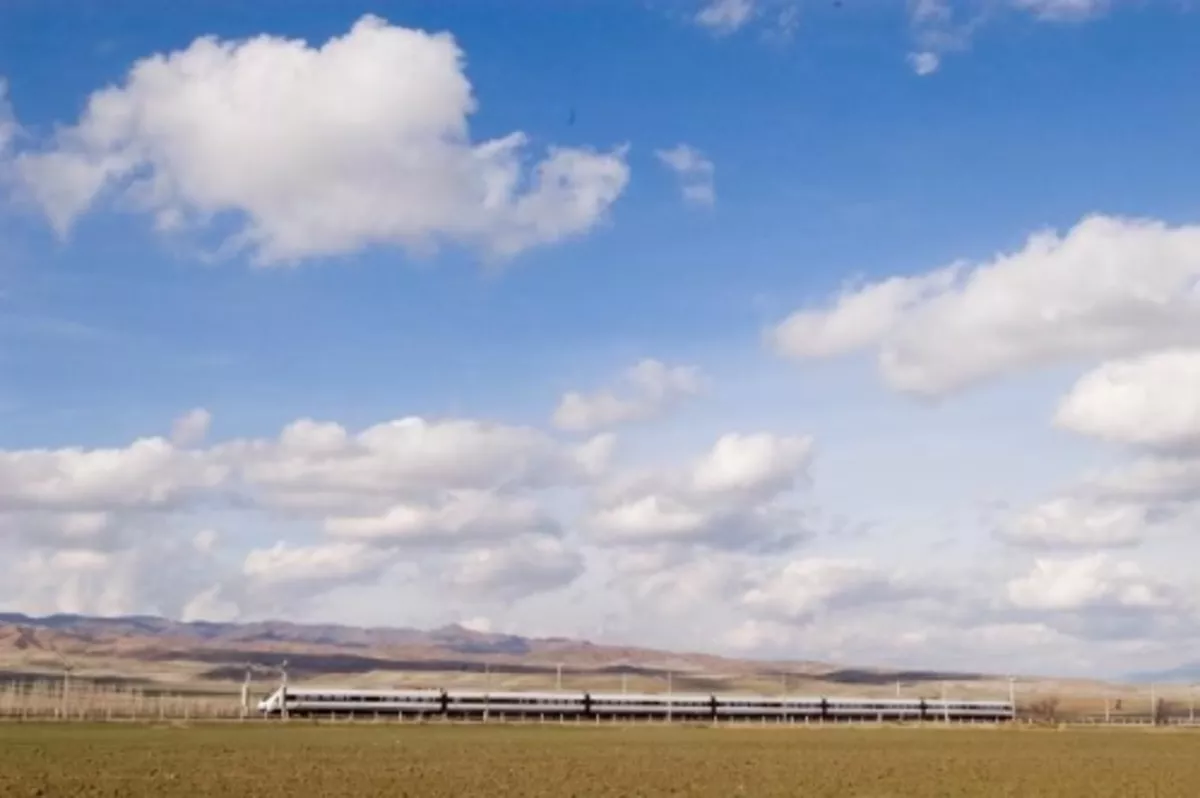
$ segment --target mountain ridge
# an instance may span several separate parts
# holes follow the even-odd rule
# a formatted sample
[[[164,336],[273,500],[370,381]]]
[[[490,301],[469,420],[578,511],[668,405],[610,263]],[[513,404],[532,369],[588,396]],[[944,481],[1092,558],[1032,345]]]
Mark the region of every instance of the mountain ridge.
[[[62,661],[133,661],[144,664],[189,662],[196,666],[201,679],[232,680],[246,667],[274,668],[287,659],[292,672],[305,677],[329,674],[361,674],[376,671],[446,671],[547,674],[560,667],[576,673],[607,674],[716,674],[727,678],[792,676],[857,683],[884,683],[892,680],[929,681],[936,679],[979,680],[984,674],[846,667],[815,660],[751,660],[694,652],[676,652],[643,647],[603,644],[561,637],[533,637],[476,630],[455,624],[424,630],[408,627],[361,627],[342,624],[315,624],[276,620],[241,622],[180,621],[153,615],[97,616],[64,613],[41,616],[0,612],[0,655],[52,668]]]

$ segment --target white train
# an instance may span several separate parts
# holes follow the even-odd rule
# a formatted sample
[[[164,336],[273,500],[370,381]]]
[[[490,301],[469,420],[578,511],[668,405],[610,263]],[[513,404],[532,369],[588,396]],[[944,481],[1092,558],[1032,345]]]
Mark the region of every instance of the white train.
[[[935,720],[1003,722],[1015,719],[1015,705],[1004,701],[853,698],[694,694],[662,694],[492,691],[425,689],[397,690],[364,690],[333,688],[290,688],[280,688],[259,703],[258,710],[266,716],[288,715],[405,715],[479,718],[483,717],[698,720],[743,719],[789,719],[813,721],[902,721]]]

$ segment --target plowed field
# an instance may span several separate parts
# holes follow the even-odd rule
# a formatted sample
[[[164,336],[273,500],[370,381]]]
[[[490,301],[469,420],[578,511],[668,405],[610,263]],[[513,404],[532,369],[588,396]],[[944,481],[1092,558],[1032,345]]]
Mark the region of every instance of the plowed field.
[[[858,797],[1011,796],[1015,798],[1200,797],[1200,734],[1180,732],[847,729],[804,730],[635,728],[631,729],[378,726],[317,726],[294,724],[160,728],[130,725],[0,725],[0,796],[163,798],[241,798],[409,796],[424,798],[638,796]]]

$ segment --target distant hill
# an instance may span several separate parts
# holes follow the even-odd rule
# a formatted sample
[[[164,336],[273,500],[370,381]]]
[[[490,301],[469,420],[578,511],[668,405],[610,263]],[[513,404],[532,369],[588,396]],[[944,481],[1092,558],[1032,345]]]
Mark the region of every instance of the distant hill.
[[[561,665],[579,670],[622,667],[634,670],[655,670],[752,672],[764,665],[702,654],[680,654],[633,647],[601,646],[588,642],[557,638],[541,639],[476,631],[455,624],[431,630],[362,627],[270,621],[241,623],[183,622],[152,616],[98,617],[62,614],[39,617],[0,612],[0,648],[95,658],[111,657],[152,660],[176,657],[219,664],[241,665],[250,660],[264,665],[288,659],[294,668],[348,672],[366,669],[409,670],[460,668],[477,669],[486,663],[500,672],[527,670],[544,671]],[[830,669],[821,663],[789,663],[787,668],[801,674]]]
[[[290,678],[297,680],[326,679],[348,684],[478,683],[484,672],[492,685],[547,686],[560,672],[582,684],[620,684],[633,679],[645,689],[660,689],[670,679],[676,689],[743,689],[761,691],[810,688],[830,692],[893,692],[898,681],[909,690],[945,680],[995,693],[995,680],[983,674],[860,668],[813,661],[767,662],[603,644],[560,638],[534,638],[476,631],[455,625],[429,630],[265,621],[246,623],[182,622],[154,616],[98,617],[65,614],[37,617],[0,612],[0,675],[56,673],[67,663],[89,678],[120,683],[142,681],[211,685],[239,682],[249,666],[257,674],[275,673],[286,659]]]
[[[1200,684],[1200,663],[1187,663],[1171,669],[1161,671],[1132,673],[1126,676],[1127,681],[1140,684]]]

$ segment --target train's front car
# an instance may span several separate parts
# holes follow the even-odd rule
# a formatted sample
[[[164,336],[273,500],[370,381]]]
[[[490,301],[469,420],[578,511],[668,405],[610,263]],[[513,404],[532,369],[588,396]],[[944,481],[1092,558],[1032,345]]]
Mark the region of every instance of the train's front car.
[[[260,701],[257,706],[259,713],[266,716],[282,714],[284,695],[284,689],[281,687],[276,689],[273,693]]]

